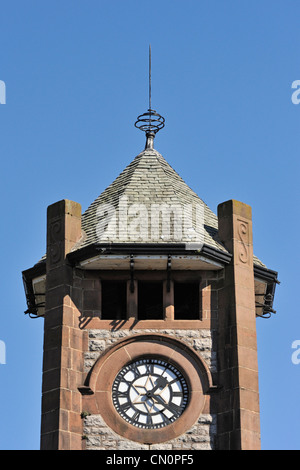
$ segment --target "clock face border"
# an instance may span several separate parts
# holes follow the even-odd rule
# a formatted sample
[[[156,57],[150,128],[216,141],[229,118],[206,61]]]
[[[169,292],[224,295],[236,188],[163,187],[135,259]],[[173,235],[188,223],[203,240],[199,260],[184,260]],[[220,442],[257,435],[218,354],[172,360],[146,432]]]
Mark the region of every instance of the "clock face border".
[[[144,356],[138,359],[133,360],[123,367],[116,376],[112,386],[112,398],[114,406],[116,410],[124,420],[140,429],[160,429],[173,423],[184,413],[189,400],[189,388],[183,371],[179,369],[173,363],[162,358],[157,356]]]
[[[137,442],[147,444],[154,444],[172,440],[182,434],[193,426],[203,410],[209,387],[210,379],[207,373],[207,369],[200,357],[185,344],[166,335],[154,334],[136,335],[121,340],[100,356],[91,373],[90,386],[94,401],[92,407],[95,412],[100,414],[109,428],[124,438]],[[184,411],[175,421],[161,428],[150,429],[140,428],[129,423],[117,412],[113,403],[112,391],[113,383],[120,370],[131,362],[145,357],[158,357],[167,362],[173,364],[175,368],[183,372],[189,391],[189,399]]]

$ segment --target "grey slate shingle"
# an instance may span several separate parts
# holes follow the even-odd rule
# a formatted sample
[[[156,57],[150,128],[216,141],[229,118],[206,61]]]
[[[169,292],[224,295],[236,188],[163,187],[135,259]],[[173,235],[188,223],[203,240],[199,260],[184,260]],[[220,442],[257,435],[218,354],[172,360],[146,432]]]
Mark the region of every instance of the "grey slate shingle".
[[[106,229],[103,235],[104,239],[99,238],[99,224],[101,220],[99,213],[104,204],[109,204],[119,220],[120,216],[120,197],[127,201],[127,209],[135,204],[146,209],[148,216],[148,229],[151,225],[150,214],[154,204],[164,204],[168,207],[182,208],[188,205],[201,208],[204,216],[204,232],[197,233],[197,240],[193,239],[192,242],[200,241],[209,246],[225,252],[227,251],[218,238],[218,221],[217,217],[204,202],[183,180],[177,173],[155,149],[146,149],[138,155],[88,208],[82,215],[82,228],[84,235],[80,241],[73,247],[74,251],[92,244],[107,241],[119,243],[151,242],[170,243],[176,242],[172,226],[168,237],[153,240],[151,236],[146,240],[138,237],[134,240],[128,238],[128,223],[125,231],[118,230],[118,225],[114,225],[111,218],[111,226]],[[168,221],[162,215],[159,226],[161,235]],[[189,219],[189,223],[198,231],[198,226],[195,222],[195,210]],[[178,242],[183,243],[192,241],[185,233]],[[255,256],[254,263],[264,266]],[[147,219],[144,224],[147,228]]]

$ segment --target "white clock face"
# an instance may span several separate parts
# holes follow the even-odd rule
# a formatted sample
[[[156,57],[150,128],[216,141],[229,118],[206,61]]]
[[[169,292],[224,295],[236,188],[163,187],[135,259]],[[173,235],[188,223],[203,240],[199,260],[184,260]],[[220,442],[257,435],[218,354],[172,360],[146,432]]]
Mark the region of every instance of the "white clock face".
[[[148,429],[155,429],[164,427],[170,424],[180,417],[187,405],[189,396],[187,383],[182,373],[173,365],[160,358],[142,358],[128,364],[117,374],[112,387],[112,395],[113,403],[118,413],[128,422],[136,427]]]

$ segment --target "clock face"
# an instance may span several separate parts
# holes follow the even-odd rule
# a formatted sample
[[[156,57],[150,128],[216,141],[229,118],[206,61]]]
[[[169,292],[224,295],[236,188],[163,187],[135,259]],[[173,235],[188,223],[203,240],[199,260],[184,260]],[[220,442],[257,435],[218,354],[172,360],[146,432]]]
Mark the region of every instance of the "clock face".
[[[173,365],[160,358],[142,358],[126,365],[117,375],[113,383],[112,390],[112,397],[114,406],[121,417],[131,424],[139,428],[152,429],[156,429],[164,427],[172,423],[181,416],[187,405],[189,396],[188,387],[185,379],[182,373]]]

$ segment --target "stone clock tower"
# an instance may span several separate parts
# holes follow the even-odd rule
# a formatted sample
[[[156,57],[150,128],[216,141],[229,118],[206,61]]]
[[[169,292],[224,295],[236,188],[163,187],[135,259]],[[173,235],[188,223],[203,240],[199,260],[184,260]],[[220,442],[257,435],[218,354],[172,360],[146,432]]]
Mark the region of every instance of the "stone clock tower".
[[[153,146],[155,134],[164,124],[164,119],[151,108],[135,124],[147,133],[146,146],[82,215],[80,204],[64,199],[47,208],[47,253],[39,262],[23,273],[29,315],[44,318],[44,340],[41,439],[41,449],[98,449],[109,450],[156,449],[179,450],[223,449],[260,449],[259,401],[256,332],[256,317],[271,315],[277,273],[269,269],[253,255],[251,207],[233,199],[220,204],[216,216],[187,185]]]

